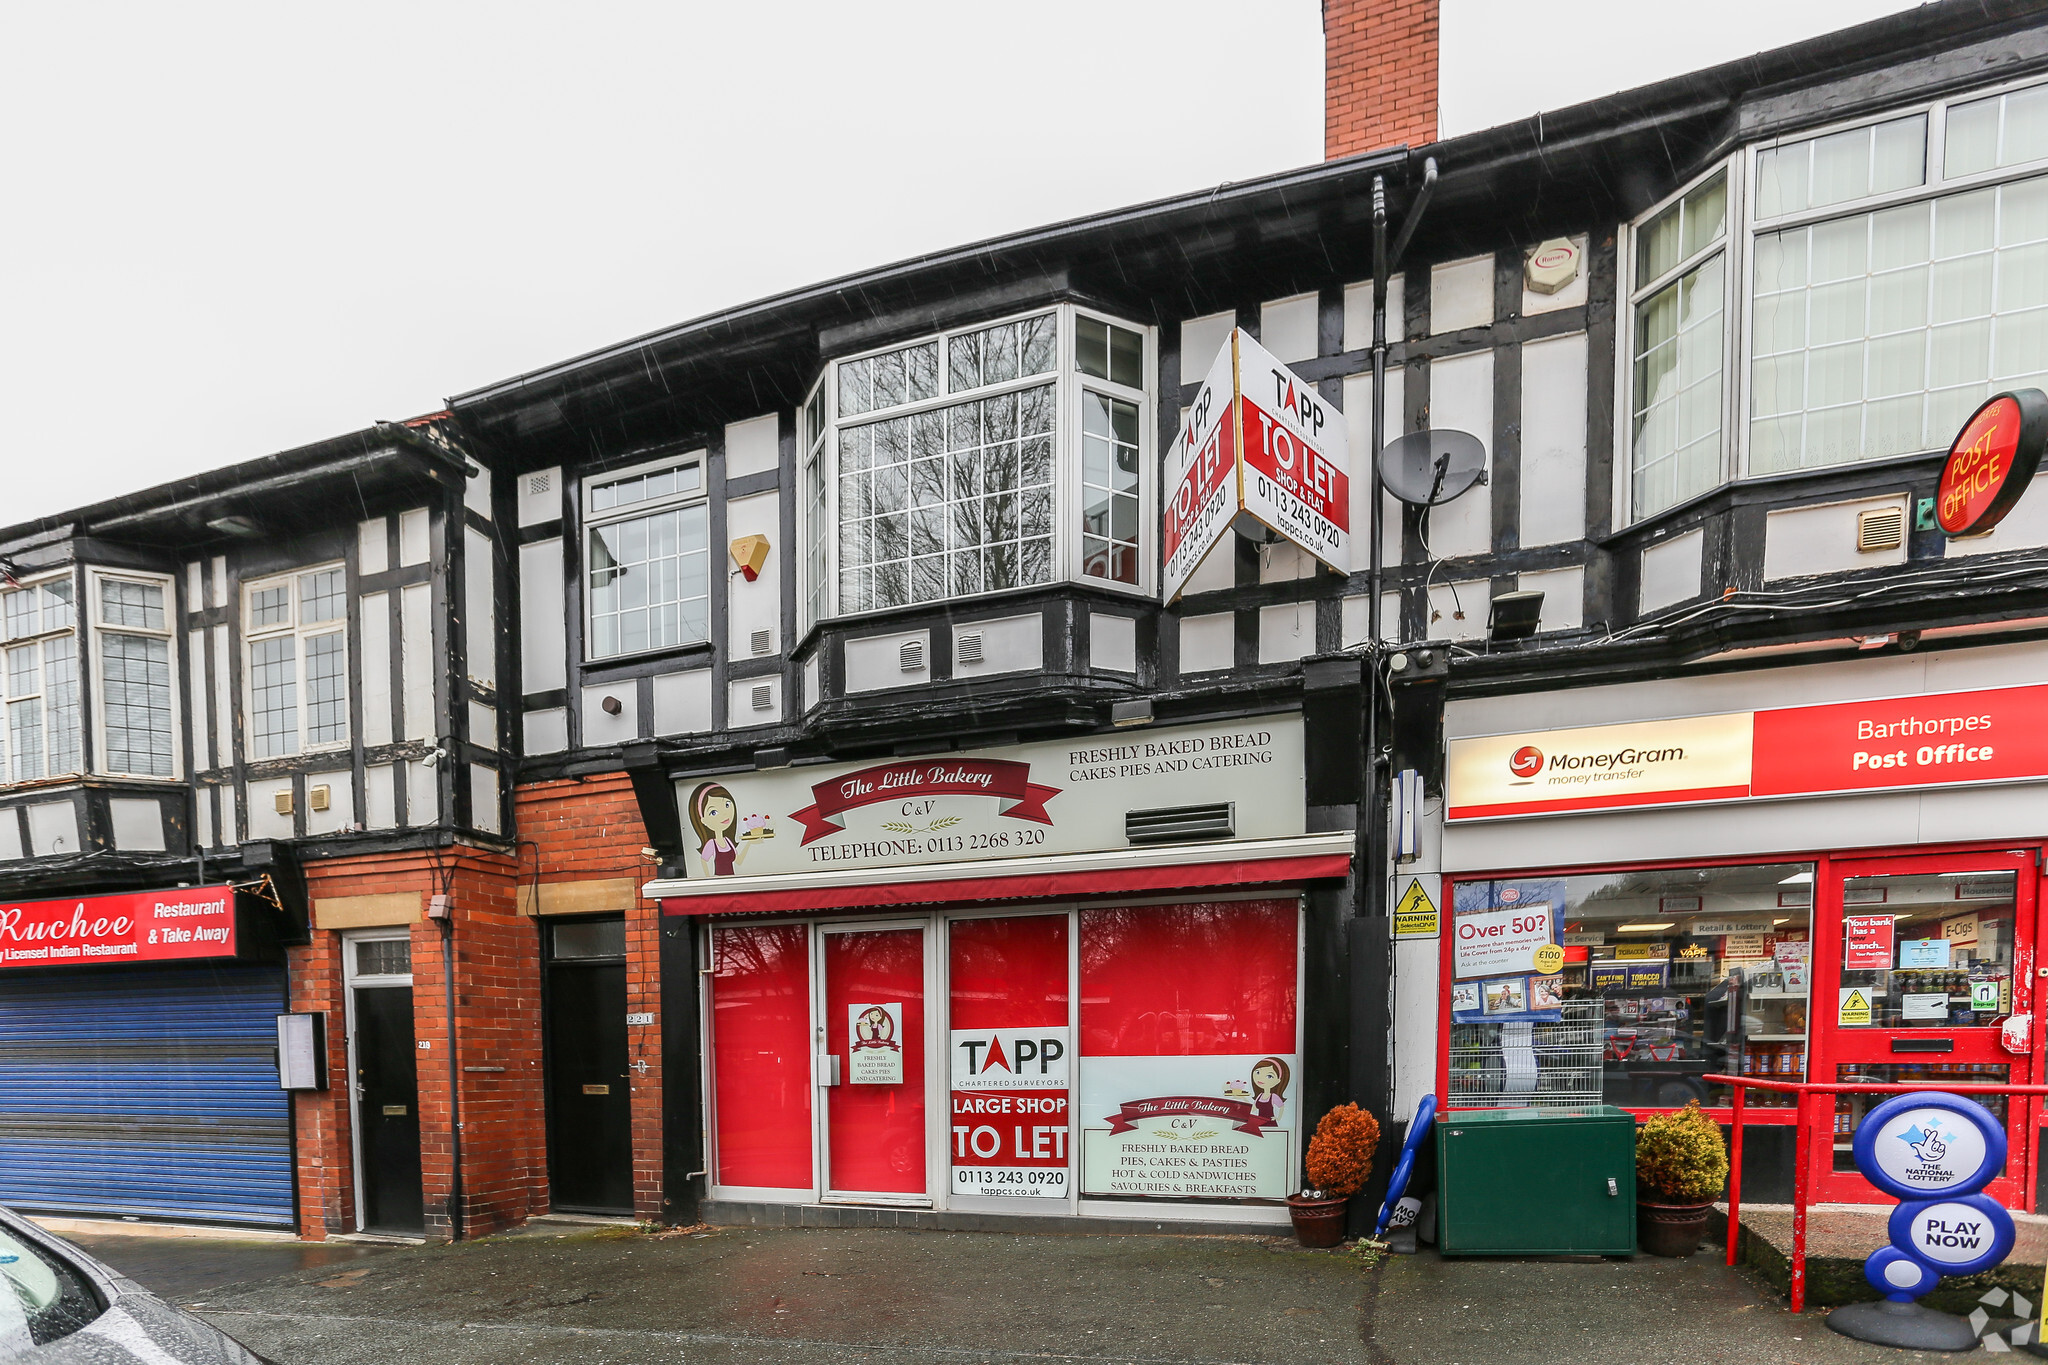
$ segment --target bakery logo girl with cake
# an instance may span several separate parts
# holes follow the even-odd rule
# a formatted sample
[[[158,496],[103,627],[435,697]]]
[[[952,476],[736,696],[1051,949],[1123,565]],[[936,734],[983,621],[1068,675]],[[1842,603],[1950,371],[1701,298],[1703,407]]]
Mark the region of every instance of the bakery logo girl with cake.
[[[775,835],[767,815],[751,814],[741,819],[734,798],[722,784],[707,781],[696,787],[688,800],[688,815],[696,836],[703,875],[730,876],[735,874],[752,844]]]

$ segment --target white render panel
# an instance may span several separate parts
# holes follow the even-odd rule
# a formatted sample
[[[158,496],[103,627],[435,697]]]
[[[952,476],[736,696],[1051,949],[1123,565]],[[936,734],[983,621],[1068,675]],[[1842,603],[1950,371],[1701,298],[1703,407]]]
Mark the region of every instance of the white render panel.
[[[167,848],[161,805],[154,799],[114,797],[108,801],[109,815],[115,848],[123,852],[138,851],[163,852]]]
[[[931,679],[930,633],[927,629],[847,639],[844,644],[844,693],[853,694],[922,683]],[[919,644],[922,652],[922,666],[908,672],[902,667],[903,645]]]
[[[1259,610],[1259,662],[1263,664],[1288,662],[1316,653],[1316,604],[1313,600],[1267,606]]]
[[[1318,561],[1291,541],[1277,540],[1258,547],[1259,582],[1263,584],[1310,578],[1315,575]]]
[[[1041,670],[1043,666],[1044,621],[1041,612],[1008,617],[971,621],[956,621],[953,626],[955,656],[951,674],[956,678],[969,678]],[[962,636],[979,634],[982,654],[981,662],[969,662],[959,657]]]
[[[1371,375],[1347,377],[1343,389],[1349,459],[1351,534],[1353,572],[1368,568],[1370,530],[1371,462]],[[1404,433],[1405,368],[1389,367],[1386,376],[1386,403],[1383,434],[1389,444]],[[1384,568],[1401,563],[1402,541],[1401,503],[1391,494],[1382,493],[1383,536],[1381,561]]]
[[[696,669],[654,677],[653,682],[654,733],[659,736],[708,733],[712,728],[712,674],[710,669]]]
[[[356,824],[351,771],[345,770],[306,774],[304,781],[307,793],[306,828],[309,835],[333,833],[350,829]],[[329,808],[324,811],[313,809],[312,789],[325,785],[329,791]]]
[[[363,742],[369,746],[389,744],[393,736],[390,599],[388,593],[380,592],[362,596],[359,606],[361,669],[360,690],[363,718]]]
[[[1183,595],[1234,589],[1236,579],[1236,545],[1238,538],[1233,534],[1226,534],[1212,548],[1190,576],[1183,588]]]
[[[403,739],[435,739],[435,659],[432,641],[430,584],[412,584],[401,588],[401,658]]]
[[[1486,450],[1486,466],[1490,476],[1492,460],[1494,359],[1491,350],[1433,361],[1429,369],[1431,429],[1457,429],[1475,436]],[[1479,483],[1453,501],[1434,508],[1430,516],[1429,545],[1436,558],[1487,554],[1492,550],[1491,487]]]
[[[484,764],[472,764],[469,768],[471,803],[471,823],[474,828],[487,833],[500,833],[502,825],[499,792],[499,774],[495,768]]]
[[[434,825],[440,823],[438,775],[437,770],[419,762],[406,762],[404,766],[407,786],[407,824],[414,827]]]
[[[188,631],[186,644],[188,664],[194,684],[185,688],[190,714],[194,767],[201,770],[223,766],[215,756],[215,741],[209,717],[209,694],[203,683],[207,642],[205,630]]]
[[[428,509],[420,508],[400,513],[399,556],[400,567],[426,563],[431,555],[430,521]]]
[[[1896,549],[1864,553],[1857,550],[1858,517],[1861,512],[1894,508],[1907,516],[1906,495],[1893,495],[1770,511],[1765,518],[1764,581],[1903,564],[1906,557],[1906,534]]]
[[[236,788],[232,785],[223,785],[218,790],[220,808],[219,846],[228,847],[238,846],[242,841],[242,817],[238,806]]]
[[[1639,613],[1648,614],[1667,606],[1699,596],[1702,591],[1704,532],[1696,528],[1644,548],[1641,554]]]
[[[20,820],[14,808],[0,809],[0,861],[10,861],[25,857],[22,841]]]
[[[1465,640],[1485,637],[1491,593],[1491,583],[1485,579],[1453,583],[1441,582],[1430,584],[1428,591],[1430,618],[1425,637],[1432,640]]]
[[[215,674],[213,712],[218,724],[218,766],[227,767],[232,763],[236,749],[235,711],[231,703],[233,688],[230,652],[229,627],[223,624],[211,627],[211,649]]]
[[[1180,325],[1180,377],[1183,384],[1197,384],[1208,372],[1230,332],[1236,326],[1236,316],[1233,310],[1185,320]]]
[[[1518,577],[1517,586],[1519,590],[1542,591],[1544,595],[1538,631],[1547,632],[1579,629],[1583,624],[1583,568],[1576,566],[1547,570],[1522,572]]]
[[[211,596],[208,604],[216,607],[226,605],[228,600],[225,556],[215,556],[210,561]]]
[[[492,505],[492,482],[491,471],[486,467],[473,461],[477,472],[468,476],[465,484],[464,503],[466,509],[488,522],[493,520]]]
[[[1089,619],[1090,663],[1091,669],[1114,672],[1133,673],[1137,672],[1136,618],[1108,613],[1092,612]]]
[[[522,688],[526,693],[556,690],[566,686],[566,606],[562,539],[556,538],[519,546]]]
[[[366,575],[385,573],[389,566],[388,519],[381,516],[358,522],[358,573]]]
[[[617,744],[638,738],[637,680],[628,678],[613,683],[583,686],[582,691],[582,744],[587,747]],[[606,709],[604,703],[608,698],[616,701],[620,707],[616,714]]]
[[[780,494],[771,492],[733,500],[728,505],[728,535],[733,540],[756,534],[768,537],[772,549],[756,580],[750,583],[734,568],[728,550],[713,546],[714,576],[722,572],[728,584],[728,659],[756,658],[750,638],[757,629],[769,632],[770,653],[780,653],[780,568],[783,551],[779,535]]]
[[[1949,540],[1944,551],[1946,557],[1972,556],[2048,545],[2048,473],[2037,474],[2020,500],[2001,522],[1988,534]]]
[[[471,681],[495,688],[497,639],[493,542],[489,537],[472,529],[465,529],[464,613],[463,617],[466,671]]]
[[[1318,354],[1318,324],[1319,296],[1313,292],[1265,302],[1261,306],[1259,338],[1261,345],[1284,363],[1291,364],[1316,358]]]
[[[1180,622],[1180,671],[1183,675],[1231,668],[1234,663],[1235,617],[1233,611],[1214,614],[1182,618]]]
[[[1341,601],[1341,626],[1340,647],[1349,648],[1366,642],[1369,632],[1369,595],[1346,596]],[[1381,636],[1384,641],[1397,642],[1401,639],[1401,605],[1399,592],[1382,592],[1381,597]]]
[[[216,788],[203,784],[196,787],[193,796],[193,815],[192,834],[197,848],[214,848],[213,817],[214,803]],[[0,815],[0,838],[4,838],[12,819],[10,815]]]
[[[204,574],[202,561],[187,561],[185,572],[186,611],[197,611],[206,605],[204,598]]]
[[[773,471],[779,468],[780,458],[778,418],[775,413],[725,426],[725,473],[728,480]]]
[[[1432,334],[1442,334],[1490,324],[1494,321],[1494,260],[1490,254],[1433,266],[1431,270],[1430,329]]]
[[[250,780],[246,786],[249,827],[246,834],[252,839],[289,839],[295,836],[294,815],[277,813],[275,800],[279,793],[291,793],[292,785],[290,777]]]
[[[33,804],[26,807],[32,856],[45,857],[60,854],[74,854],[81,851],[75,807],[69,800]]]
[[[1587,414],[1587,338],[1582,332],[1523,345],[1522,352],[1522,396],[1520,546],[1527,547],[1567,543],[1585,538]]]
[[[494,750],[501,748],[496,707],[473,700],[466,702],[469,734],[472,743]]]
[[[822,698],[821,658],[815,653],[803,664],[802,681],[803,690],[802,705],[805,712],[817,705]]]
[[[1525,316],[1552,312],[1582,306],[1587,302],[1590,270],[1589,246],[1587,237],[1580,235],[1569,238],[1579,249],[1580,259],[1578,274],[1570,284],[1553,294],[1544,294],[1528,289],[1525,283],[1521,296],[1520,310]]]
[[[1372,344],[1372,282],[1368,280],[1346,286],[1344,292],[1344,332],[1342,345],[1345,352],[1369,351]],[[1405,325],[1405,292],[1403,275],[1398,273],[1389,277],[1386,310],[1386,338],[1390,345],[1401,342]]]
[[[780,723],[783,717],[782,681],[779,675],[764,675],[755,677],[733,679],[729,682],[727,729],[732,730]],[[767,687],[767,708],[758,710],[754,705],[755,689]]]
[[[522,473],[516,480],[517,521],[519,526],[526,527],[560,519],[563,514],[562,469],[558,466]]]
[[[365,802],[364,825],[367,830],[389,830],[397,827],[395,791],[398,778],[396,766],[391,764],[371,765],[365,769]]]
[[[562,752],[568,749],[568,709],[559,707],[542,709],[526,712],[523,717],[523,752],[529,756]]]

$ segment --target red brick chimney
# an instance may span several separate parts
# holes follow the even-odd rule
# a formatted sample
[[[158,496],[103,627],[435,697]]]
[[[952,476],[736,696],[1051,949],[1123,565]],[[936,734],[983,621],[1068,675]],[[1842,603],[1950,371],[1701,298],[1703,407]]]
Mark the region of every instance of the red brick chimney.
[[[1326,161],[1402,144],[1419,146],[1437,141],[1439,38],[1439,0],[1321,0],[1326,49]]]

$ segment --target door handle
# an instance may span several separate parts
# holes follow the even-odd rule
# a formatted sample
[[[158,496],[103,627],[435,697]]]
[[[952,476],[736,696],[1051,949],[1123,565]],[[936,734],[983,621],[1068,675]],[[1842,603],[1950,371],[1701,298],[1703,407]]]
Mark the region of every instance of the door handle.
[[[818,1056],[818,1066],[819,1083],[821,1087],[835,1087],[841,1085],[841,1059],[835,1052]]]

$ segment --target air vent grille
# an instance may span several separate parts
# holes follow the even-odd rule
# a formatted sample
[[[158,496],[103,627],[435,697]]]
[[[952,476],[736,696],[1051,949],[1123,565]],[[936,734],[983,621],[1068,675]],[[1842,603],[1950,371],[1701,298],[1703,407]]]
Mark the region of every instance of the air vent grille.
[[[770,653],[772,646],[772,637],[770,629],[758,629],[751,632],[750,639],[750,647],[752,654],[758,656]]]
[[[921,639],[904,640],[899,649],[899,660],[900,670],[905,673],[917,673],[925,670],[925,641]]]
[[[751,690],[751,706],[754,711],[767,711],[773,709],[773,692],[772,685],[763,683],[753,686]]]
[[[1234,837],[1234,802],[1128,811],[1125,820],[1127,842],[1142,844]]]
[[[1859,552],[1868,553],[1898,549],[1903,544],[1905,515],[1903,507],[1895,507],[1867,510],[1858,514],[1857,527],[1857,547]]]
[[[956,637],[956,662],[964,664],[978,664],[984,661],[983,636],[980,631],[960,633]]]
[[[542,472],[529,475],[526,484],[526,491],[528,496],[538,496],[550,493],[552,486],[551,472]]]

